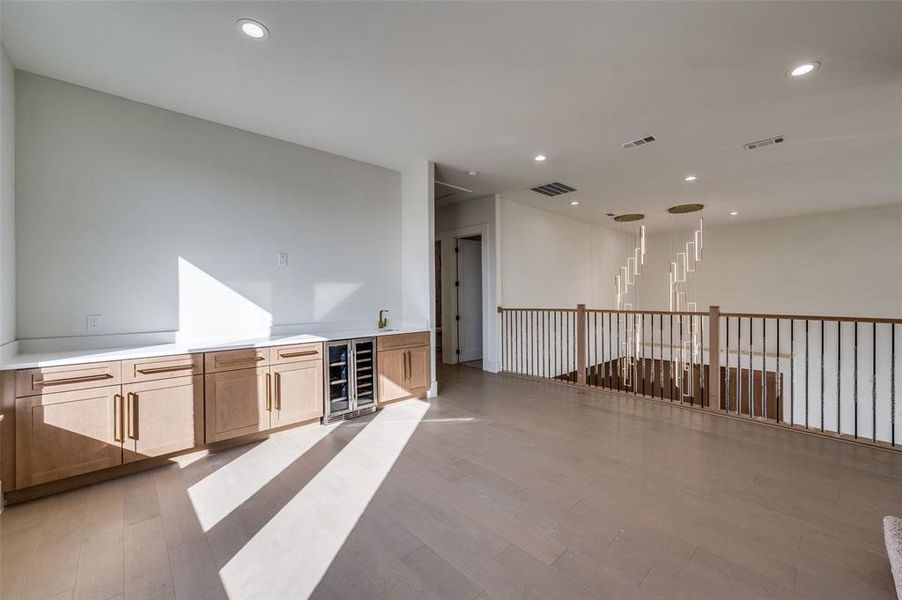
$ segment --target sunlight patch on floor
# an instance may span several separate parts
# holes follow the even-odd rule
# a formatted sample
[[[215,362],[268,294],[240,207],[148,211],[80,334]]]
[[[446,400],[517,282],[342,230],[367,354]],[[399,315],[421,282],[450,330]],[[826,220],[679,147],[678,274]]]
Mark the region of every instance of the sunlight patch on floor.
[[[234,510],[240,506],[337,427],[316,425],[295,430],[286,435],[269,438],[232,460],[190,487],[188,493],[195,512],[204,531],[208,531]]]
[[[230,598],[308,598],[326,572],[429,408],[426,402],[410,400],[386,407],[370,422],[220,570],[220,577]]]

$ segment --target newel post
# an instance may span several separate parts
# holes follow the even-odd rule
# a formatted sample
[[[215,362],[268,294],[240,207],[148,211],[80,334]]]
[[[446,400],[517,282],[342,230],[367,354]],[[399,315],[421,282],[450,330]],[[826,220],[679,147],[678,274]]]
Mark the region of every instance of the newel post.
[[[720,344],[720,306],[709,306],[709,338],[708,342],[709,350],[708,394],[709,400],[708,408],[712,410],[721,410],[721,383],[720,360],[721,351]]]
[[[576,368],[577,384],[586,385],[587,358],[586,353],[587,344],[586,343],[586,304],[578,304],[576,312],[576,334],[575,338],[576,348]]]

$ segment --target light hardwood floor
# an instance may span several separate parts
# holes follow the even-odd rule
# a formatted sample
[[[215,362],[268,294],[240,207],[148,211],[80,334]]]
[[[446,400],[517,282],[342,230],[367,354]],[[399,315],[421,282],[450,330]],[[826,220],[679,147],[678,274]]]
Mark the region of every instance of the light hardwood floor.
[[[0,573],[2,598],[179,598],[312,597],[328,599],[653,598],[892,598],[892,584],[881,536],[881,516],[902,511],[902,456],[636,399],[489,374],[461,367],[440,370],[441,396],[428,403],[412,400],[388,406],[377,415],[328,428],[306,427],[283,433],[264,442],[186,459],[153,471],[9,508],[0,515]]]

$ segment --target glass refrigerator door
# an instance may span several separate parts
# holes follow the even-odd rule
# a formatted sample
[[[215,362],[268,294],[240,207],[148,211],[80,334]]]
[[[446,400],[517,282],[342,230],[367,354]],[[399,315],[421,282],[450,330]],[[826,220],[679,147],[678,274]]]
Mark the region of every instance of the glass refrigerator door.
[[[345,343],[327,345],[327,358],[328,386],[327,396],[328,400],[328,415],[346,412],[350,407],[350,396],[351,392],[350,377],[350,344]]]
[[[375,347],[373,338],[354,341],[355,380],[356,384],[356,406],[360,408],[372,405],[375,401]]]

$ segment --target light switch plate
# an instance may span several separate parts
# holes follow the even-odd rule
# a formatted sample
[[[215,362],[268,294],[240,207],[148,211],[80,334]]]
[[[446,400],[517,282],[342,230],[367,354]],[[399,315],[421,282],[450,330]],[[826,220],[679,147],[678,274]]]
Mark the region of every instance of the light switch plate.
[[[95,314],[87,316],[87,332],[92,333],[99,332],[101,328],[101,322],[102,316],[100,315]]]
[[[278,255],[278,266],[287,266],[288,262],[288,254],[284,252],[280,252]]]

